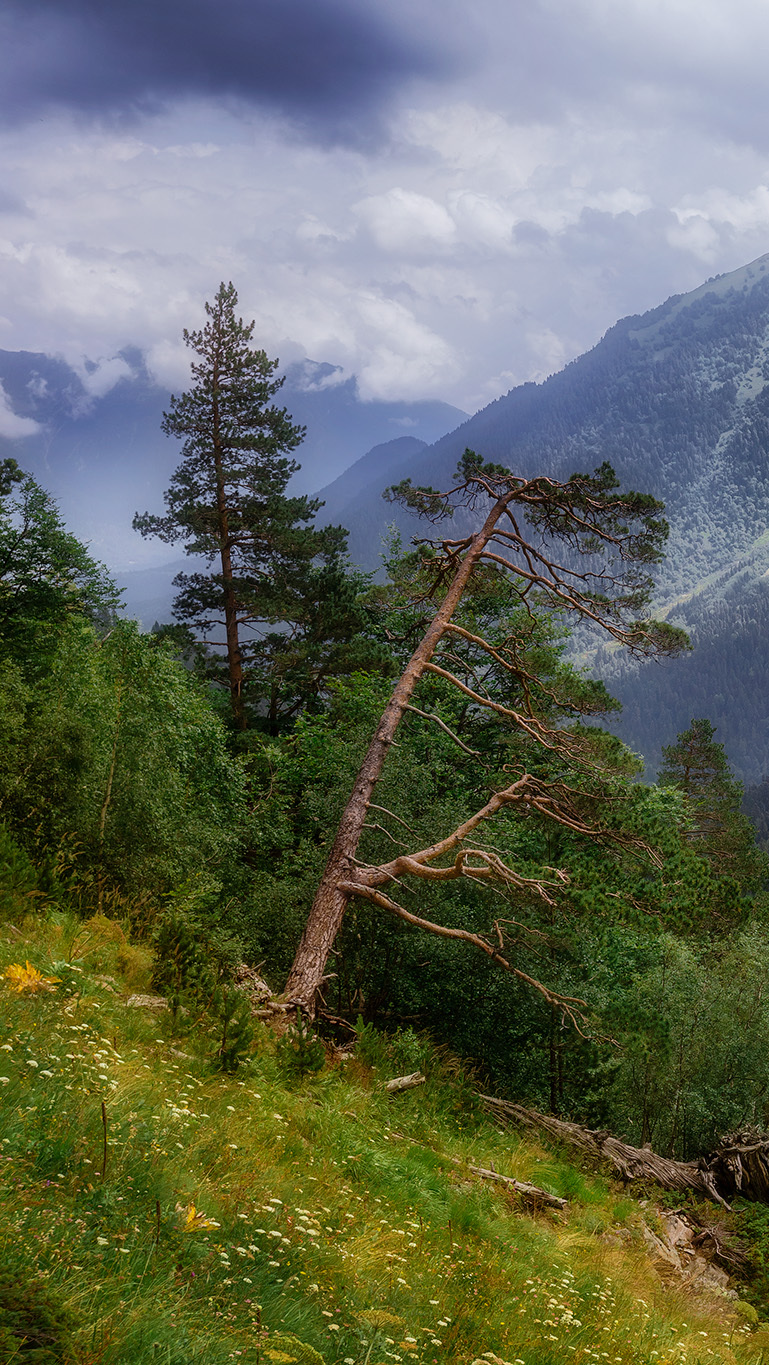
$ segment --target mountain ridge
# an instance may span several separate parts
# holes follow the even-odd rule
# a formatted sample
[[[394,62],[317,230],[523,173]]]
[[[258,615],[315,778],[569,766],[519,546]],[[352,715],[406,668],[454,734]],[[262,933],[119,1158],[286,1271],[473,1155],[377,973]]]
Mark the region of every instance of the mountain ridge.
[[[769,588],[769,372],[769,254],[685,295],[676,295],[647,313],[620,319],[591,350],[539,384],[527,383],[508,392],[414,457],[409,472],[414,482],[448,488],[458,459],[467,446],[523,476],[545,474],[562,479],[609,461],[622,483],[663,500],[670,529],[667,557],[658,570],[654,610],[691,630],[699,647],[719,640],[720,656],[729,657],[728,609],[741,624],[740,655],[747,658],[751,639],[756,660],[764,660],[764,589]],[[627,707],[617,732],[655,768],[661,745],[671,742],[704,703],[695,665],[683,660],[637,669],[598,649],[593,664]],[[769,768],[769,707],[756,687],[748,697],[727,672],[714,688],[709,712],[742,778],[756,782]],[[406,541],[420,533],[420,524],[403,509],[358,496],[367,527],[367,567],[373,567],[377,531],[394,521]],[[664,715],[673,732],[656,723]]]

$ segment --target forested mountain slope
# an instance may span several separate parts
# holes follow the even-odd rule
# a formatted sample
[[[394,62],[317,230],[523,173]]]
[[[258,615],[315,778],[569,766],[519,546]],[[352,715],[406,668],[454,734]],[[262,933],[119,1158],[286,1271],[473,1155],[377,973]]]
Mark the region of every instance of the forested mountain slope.
[[[762,668],[769,561],[769,314],[769,259],[768,255],[685,296],[674,297],[651,312],[619,321],[595,348],[540,385],[525,384],[496,401],[412,460],[413,481],[447,487],[460,454],[468,446],[522,474],[546,473],[561,478],[609,460],[624,483],[663,499],[671,529],[667,559],[658,572],[657,611],[688,626],[698,647],[694,658],[631,673],[612,661],[610,684],[628,707],[621,734],[655,766],[660,747],[696,714],[709,714],[742,778],[752,781],[769,769],[769,706],[753,674]],[[408,537],[418,529],[408,514],[381,503],[379,525],[396,520]],[[373,560],[373,501],[366,518],[368,561]],[[607,659],[598,660],[605,677]]]

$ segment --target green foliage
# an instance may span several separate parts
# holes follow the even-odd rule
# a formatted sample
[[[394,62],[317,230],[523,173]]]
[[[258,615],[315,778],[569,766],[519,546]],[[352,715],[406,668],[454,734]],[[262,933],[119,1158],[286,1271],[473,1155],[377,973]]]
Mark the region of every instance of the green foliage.
[[[215,997],[212,1012],[216,1023],[218,1035],[215,1057],[215,1064],[218,1069],[230,1074],[236,1072],[246,1058],[254,1039],[254,1031],[249,1000],[234,987],[225,987],[218,990]]]
[[[241,766],[229,755],[224,730],[197,681],[132,623],[119,621],[103,640],[82,620],[71,619],[62,630],[36,687],[20,692],[15,664],[0,674],[14,706],[14,725],[0,735],[0,812],[38,861],[47,863],[51,891],[58,885],[82,888],[85,909],[97,909],[110,883],[133,895],[158,898],[207,862],[215,866],[236,842],[244,810],[244,778]]]
[[[27,854],[13,838],[6,827],[0,823],[0,922],[17,914],[22,915],[37,906],[40,898],[37,873]]]
[[[276,1044],[276,1056],[280,1070],[287,1078],[296,1080],[323,1070],[326,1060],[325,1051],[320,1040],[311,1029],[300,1013],[296,1020],[290,1023],[286,1031]]]
[[[287,411],[272,404],[284,381],[274,377],[279,363],[252,346],[254,325],[236,317],[237,294],[232,284],[221,284],[213,303],[205,304],[209,321],[202,330],[184,332],[185,343],[200,358],[192,363],[193,388],[172,400],[162,430],[183,440],[182,461],[165,493],[166,515],[136,514],[134,525],[142,534],[185,543],[186,552],[207,559],[209,572],[177,575],[174,617],[205,643],[217,628],[223,628],[227,662],[216,650],[201,650],[201,663],[208,677],[228,681],[235,723],[244,730],[247,718],[275,733],[305,706],[315,704],[329,677],[367,663],[386,666],[385,653],[367,638],[368,613],[360,597],[369,580],[350,572],[345,560],[346,534],[341,527],[318,528],[313,524],[322,504],[316,499],[286,494],[290,478],[300,467],[290,455],[302,441],[305,429],[293,423]]]
[[[689,1357],[722,1365],[749,1365],[756,1354],[731,1303],[661,1283],[652,1262],[639,1253],[640,1226],[651,1213],[532,1139],[455,1107],[462,1098],[455,1063],[432,1052],[426,1087],[389,1097],[354,1057],[308,1086],[287,1083],[277,1067],[268,1030],[246,1073],[211,1073],[209,1030],[190,1033],[181,1048],[159,1035],[157,1014],[126,1007],[117,942],[94,970],[85,957],[78,1005],[52,992],[28,1000],[4,994],[0,1140],[0,1265],[17,1271],[25,1290],[36,1280],[49,1308],[77,1313],[71,1355],[45,1365],[70,1365],[227,1365],[237,1349],[249,1365],[312,1365],[349,1359],[363,1365],[415,1350],[423,1362],[496,1358],[559,1365],[602,1352],[647,1365],[670,1339]],[[499,1185],[475,1177],[472,1167],[495,1170],[570,1198],[565,1219],[532,1212]],[[59,952],[59,915],[31,926],[30,955],[46,970],[49,950]],[[594,1233],[619,1223],[632,1246],[608,1248]],[[6,971],[18,947],[0,941],[0,972]],[[103,1149],[102,1098],[107,1116],[107,1179],[101,1180]],[[117,981],[117,992],[101,979],[105,971]]]
[[[31,477],[20,472],[13,461],[6,460],[0,492],[0,654],[20,660],[28,670],[38,673],[67,618],[75,612],[92,620],[111,621],[120,596],[105,569],[89,556],[83,544],[65,530],[54,501]]]
[[[300,1341],[293,1334],[281,1333],[272,1333],[262,1353],[263,1357],[276,1365],[325,1365],[324,1359],[317,1350],[308,1344]]]
[[[205,1010],[212,1004],[217,982],[217,974],[207,955],[205,941],[201,941],[201,923],[183,910],[172,907],[164,913],[159,922],[155,935],[155,961],[151,981],[152,986],[168,998],[174,1020],[185,1003],[195,1005],[198,1011]]]
[[[676,743],[663,748],[664,763],[658,775],[659,785],[673,787],[683,793],[689,825],[684,838],[704,856],[719,877],[731,876],[745,893],[755,893],[769,879],[769,857],[757,848],[755,831],[749,820],[740,810],[743,792],[742,786],[733,777],[722,745],[714,740],[715,730],[709,719],[693,719],[690,728],[678,735]]]
[[[175,1019],[180,1008],[187,1006],[200,1013],[212,1009],[218,987],[228,978],[241,956],[241,945],[221,921],[216,908],[216,888],[192,889],[174,899],[161,916],[154,935],[155,959],[152,976],[152,986],[168,997]]]
[[[16,1360],[21,1365],[74,1365],[76,1357],[71,1331],[77,1324],[74,1314],[63,1306],[55,1292],[41,1280],[28,1278],[24,1271],[0,1270],[0,1359],[9,1364]]]
[[[363,1063],[373,1068],[381,1065],[387,1057],[387,1050],[384,1037],[372,1022],[365,1022],[360,1014],[356,1022],[356,1036],[355,1055]]]

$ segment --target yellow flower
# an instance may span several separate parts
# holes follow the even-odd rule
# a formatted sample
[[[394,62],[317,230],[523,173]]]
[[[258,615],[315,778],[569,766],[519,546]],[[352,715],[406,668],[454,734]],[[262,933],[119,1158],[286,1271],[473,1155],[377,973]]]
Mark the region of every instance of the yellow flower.
[[[220,1223],[207,1217],[205,1214],[196,1210],[194,1204],[190,1204],[187,1209],[184,1227],[184,1231],[197,1231],[202,1230],[215,1229],[221,1227]]]
[[[61,979],[54,977],[46,977],[27,960],[26,965],[17,964],[11,964],[1,978],[6,980],[10,989],[20,994],[26,992],[32,993],[51,990]]]

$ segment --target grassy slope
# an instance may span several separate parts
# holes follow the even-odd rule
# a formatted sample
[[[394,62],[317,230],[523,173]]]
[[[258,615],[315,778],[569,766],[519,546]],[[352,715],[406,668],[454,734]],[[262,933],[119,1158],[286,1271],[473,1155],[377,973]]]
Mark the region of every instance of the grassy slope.
[[[72,1360],[108,1365],[291,1361],[352,1365],[432,1365],[481,1357],[533,1365],[592,1362],[628,1365],[760,1361],[759,1338],[726,1300],[695,1298],[661,1281],[645,1254],[638,1228],[647,1211],[599,1177],[587,1176],[529,1139],[500,1133],[473,1109],[461,1080],[437,1074],[421,1090],[388,1099],[379,1086],[384,1070],[353,1059],[291,1086],[279,1072],[272,1033],[263,1028],[252,1061],[232,1078],[215,1074],[209,1064],[211,1041],[203,1028],[173,1038],[165,1015],[125,1006],[129,990],[146,987],[146,953],[126,946],[108,921],[85,929],[56,916],[43,925],[0,931],[0,971],[25,960],[63,980],[49,992],[18,996],[0,981],[0,1267],[38,1278],[75,1316]],[[529,1216],[504,1192],[469,1178],[468,1161],[530,1180],[570,1199],[566,1216]],[[611,1245],[595,1234],[619,1224],[631,1231],[623,1245]],[[102,1100],[107,1118],[107,1161],[103,1179]],[[69,958],[75,970],[53,966]]]

